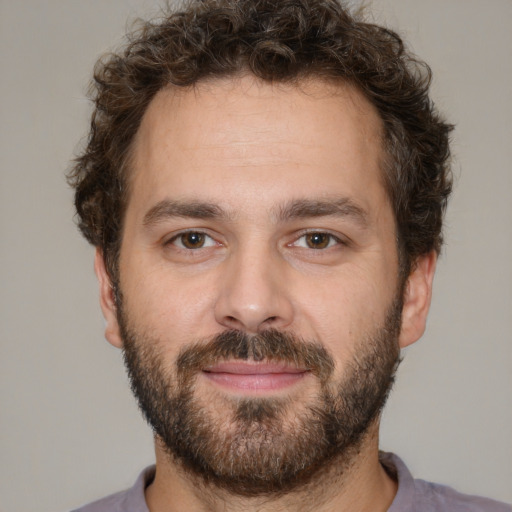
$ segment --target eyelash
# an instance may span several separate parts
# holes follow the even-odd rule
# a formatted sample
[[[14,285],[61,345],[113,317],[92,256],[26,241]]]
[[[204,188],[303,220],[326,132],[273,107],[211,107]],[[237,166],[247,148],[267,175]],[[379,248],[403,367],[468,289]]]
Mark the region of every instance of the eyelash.
[[[302,239],[306,239],[309,235],[311,237],[316,236],[327,237],[327,243],[325,247],[311,247],[301,246],[301,248],[314,250],[318,251],[325,250],[329,249],[337,245],[347,245],[347,243],[343,240],[331,233],[324,231],[317,230],[313,230],[302,233],[294,242],[288,245],[293,246],[297,246],[297,242]],[[307,242],[304,243],[307,245]]]
[[[173,236],[173,237],[166,241],[164,245],[173,245],[179,249],[186,251],[192,251],[205,248],[214,246],[215,245],[219,245],[212,236],[202,231],[198,230],[186,230],[188,231],[183,231]],[[196,248],[188,247],[184,246],[182,241],[180,246],[177,242],[183,239],[187,234],[198,235],[204,238],[212,241],[214,243],[208,243],[208,245],[202,245]]]
[[[319,251],[329,249],[337,245],[349,245],[345,241],[336,236],[331,233],[317,230],[309,231],[303,233],[292,242],[286,245],[289,247],[299,247],[303,249],[309,249]],[[177,234],[167,241],[166,240],[165,245],[173,245],[181,250],[188,251],[203,249],[216,245],[220,245],[215,239],[205,232],[197,230],[187,230]],[[181,240],[188,234],[197,235],[205,241],[209,239],[211,241],[205,245],[203,244],[198,247],[186,247]],[[304,245],[298,245],[298,242],[303,239],[306,240],[308,236],[311,237],[317,236],[326,238],[328,243],[323,247],[313,247],[309,246],[307,241],[305,241]]]

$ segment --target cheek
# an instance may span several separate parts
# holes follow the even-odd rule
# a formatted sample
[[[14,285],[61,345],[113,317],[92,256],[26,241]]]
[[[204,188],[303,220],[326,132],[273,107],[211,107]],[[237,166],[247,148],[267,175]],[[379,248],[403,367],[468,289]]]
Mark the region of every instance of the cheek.
[[[177,343],[185,343],[212,336],[211,312],[213,308],[213,296],[214,286],[205,275],[199,278],[183,277],[161,269],[149,272],[141,276],[123,279],[121,284],[124,296],[124,304],[130,323],[138,329],[143,330],[162,340],[171,340]],[[130,276],[128,271],[123,275]]]
[[[378,279],[387,273],[370,272],[367,267],[352,265],[331,274],[324,279],[317,279],[312,283],[306,278],[297,289],[296,298],[297,323],[303,336],[311,336],[324,344],[338,361],[354,356],[355,347],[360,340],[370,335],[385,322],[387,312],[394,298],[395,283],[390,278]],[[394,274],[388,271],[387,276]]]

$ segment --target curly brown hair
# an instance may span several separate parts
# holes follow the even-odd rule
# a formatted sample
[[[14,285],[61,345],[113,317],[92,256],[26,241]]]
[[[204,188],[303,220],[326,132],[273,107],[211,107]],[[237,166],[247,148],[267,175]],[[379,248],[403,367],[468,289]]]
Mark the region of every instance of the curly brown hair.
[[[190,87],[199,81],[249,73],[268,82],[296,82],[309,77],[348,82],[359,89],[378,110],[384,126],[384,147],[387,155],[383,171],[386,186],[395,215],[402,273],[407,275],[418,256],[440,250],[442,242],[442,222],[452,182],[449,161],[449,134],[452,128],[437,113],[428,95],[431,78],[430,68],[408,52],[399,36],[391,30],[364,21],[353,15],[335,0],[195,0],[181,12],[169,12],[157,21],[148,22],[128,37],[127,45],[119,52],[107,55],[96,64],[90,95],[95,104],[87,145],[68,174],[68,181],[75,189],[75,202],[80,229],[88,241],[101,249],[111,278],[116,279],[124,213],[128,195],[127,175],[131,145],[148,105],[158,91],[168,86]]]

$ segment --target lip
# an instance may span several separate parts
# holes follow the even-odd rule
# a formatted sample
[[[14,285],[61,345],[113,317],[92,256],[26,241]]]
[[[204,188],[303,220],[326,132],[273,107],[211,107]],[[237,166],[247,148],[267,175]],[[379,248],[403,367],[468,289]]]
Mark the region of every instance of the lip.
[[[236,361],[224,362],[213,365],[204,369],[203,374],[207,379],[224,388],[234,391],[264,392],[281,390],[292,386],[300,381],[309,373],[307,369],[303,368],[299,368],[281,363],[260,363]]]

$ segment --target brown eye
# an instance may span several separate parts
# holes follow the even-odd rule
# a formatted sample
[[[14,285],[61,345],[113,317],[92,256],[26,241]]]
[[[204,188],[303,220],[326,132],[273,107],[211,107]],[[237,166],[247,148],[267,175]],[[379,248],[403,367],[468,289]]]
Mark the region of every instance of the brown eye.
[[[305,241],[308,248],[315,249],[323,249],[328,247],[331,241],[332,236],[326,233],[315,232],[317,233],[310,233],[305,235]]]
[[[195,232],[187,232],[180,235],[179,240],[181,242],[182,246],[188,249],[195,249],[202,248],[205,243],[205,236],[203,233]]]

